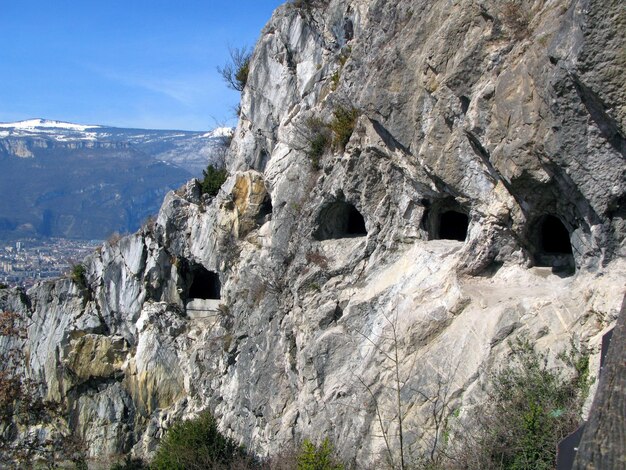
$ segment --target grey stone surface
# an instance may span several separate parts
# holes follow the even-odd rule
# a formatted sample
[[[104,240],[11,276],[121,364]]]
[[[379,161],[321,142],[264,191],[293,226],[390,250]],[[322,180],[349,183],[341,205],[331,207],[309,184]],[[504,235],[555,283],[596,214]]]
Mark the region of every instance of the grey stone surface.
[[[45,380],[47,396],[66,402],[92,457],[129,451],[149,456],[170,424],[207,407],[217,416],[221,429],[263,456],[302,438],[331,438],[345,458],[370,466],[384,457],[384,445],[374,409],[378,405],[392,434],[396,426],[391,353],[397,351],[408,452],[418,456],[432,444],[436,428],[430,408],[439,383],[448,383],[449,406],[464,413],[481,401],[487,379],[509,352],[507,340],[520,333],[536,339],[537,348],[554,356],[573,341],[592,350],[592,368],[597,362],[602,333],[616,321],[624,289],[624,156],[619,139],[623,134],[623,67],[614,67],[624,43],[612,39],[622,33],[623,8],[615,0],[601,16],[601,2],[524,2],[519,14],[529,22],[521,28],[495,1],[423,1],[333,0],[322,10],[302,11],[290,4],[279,8],[264,30],[254,53],[229,161],[230,177],[216,197],[201,196],[196,181],[166,196],[155,226],[107,246],[86,260],[88,289],[81,291],[69,280],[37,286],[21,297],[2,291],[2,307],[19,310],[30,318],[27,373]],[[346,149],[328,148],[315,168],[308,158],[311,116],[330,122],[338,106],[358,108],[359,117]],[[217,315],[187,315],[192,267],[197,264],[220,275],[222,307]],[[314,236],[330,203],[348,202],[362,214],[367,234],[319,240]],[[553,257],[555,268],[536,266],[544,242],[539,229],[544,215],[558,216],[571,239],[572,253]],[[451,209],[468,214],[466,241],[436,239],[440,215]],[[79,345],[111,360],[99,366],[77,358]],[[78,386],[63,372],[71,363],[90,379]],[[575,263],[575,273],[559,270],[559,256]]]

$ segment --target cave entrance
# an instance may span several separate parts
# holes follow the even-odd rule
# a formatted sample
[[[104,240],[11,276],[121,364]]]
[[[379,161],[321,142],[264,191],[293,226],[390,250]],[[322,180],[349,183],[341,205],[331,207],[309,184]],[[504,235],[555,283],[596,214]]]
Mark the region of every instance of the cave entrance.
[[[425,199],[421,201],[425,209],[421,224],[421,228],[427,231],[429,240],[452,240],[464,242],[467,238],[469,226],[469,217],[468,212],[462,205],[452,198],[449,197],[432,201]]]
[[[338,239],[345,238],[366,236],[367,232],[364,218],[354,205],[343,201],[337,201],[323,208],[318,217],[318,228],[314,235],[315,239],[320,240]]]
[[[191,299],[216,300],[220,300],[221,296],[221,285],[218,274],[208,270],[202,266],[196,265],[191,268],[191,282],[188,293],[188,298]]]
[[[469,221],[468,215],[458,211],[453,210],[449,210],[441,213],[439,220],[438,239],[465,241],[467,236]]]
[[[562,222],[557,217],[550,215],[546,215],[540,223],[539,229],[540,245],[540,250],[548,254],[572,254],[572,250],[569,233]]]
[[[544,215],[538,219],[533,231],[534,246],[535,250],[534,257],[535,265],[542,267],[552,267],[554,272],[560,272],[572,275],[575,269],[575,264],[572,247],[570,239],[570,233],[561,220],[557,217],[553,215]]]
[[[267,221],[271,219],[272,211],[273,213],[273,208],[272,204],[271,197],[268,193],[265,197],[262,203],[260,204],[258,213],[256,218],[259,225],[263,225]]]

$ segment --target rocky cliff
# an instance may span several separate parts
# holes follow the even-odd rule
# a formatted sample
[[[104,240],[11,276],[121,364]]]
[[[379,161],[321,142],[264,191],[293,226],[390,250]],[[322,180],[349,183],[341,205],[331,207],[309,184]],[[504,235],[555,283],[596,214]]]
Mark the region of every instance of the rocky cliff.
[[[223,430],[263,456],[297,439],[331,437],[344,457],[365,466],[382,458],[384,448],[376,408],[394,436],[394,410],[403,410],[405,446],[415,456],[431,448],[441,425],[433,420],[433,401],[445,391],[446,405],[462,419],[482,401],[489,374],[507,359],[509,338],[524,334],[553,357],[572,342],[592,350],[592,375],[597,372],[600,337],[615,322],[624,292],[626,91],[624,87],[626,14],[621,2],[596,0],[512,2],[460,0],[332,0],[289,3],[279,8],[263,31],[254,52],[229,161],[230,176],[215,199],[202,194],[195,180],[167,195],[155,225],[107,246],[87,259],[84,283],[66,279],[36,286],[27,293],[1,291],[2,307],[24,315],[29,337],[23,341],[26,375],[43,382],[46,398],[62,402],[68,423],[93,458],[129,452],[148,456],[169,425],[181,418],[210,407]],[[313,152],[314,144],[342,114],[355,118],[349,139]],[[400,405],[395,401],[396,369],[401,382]]]

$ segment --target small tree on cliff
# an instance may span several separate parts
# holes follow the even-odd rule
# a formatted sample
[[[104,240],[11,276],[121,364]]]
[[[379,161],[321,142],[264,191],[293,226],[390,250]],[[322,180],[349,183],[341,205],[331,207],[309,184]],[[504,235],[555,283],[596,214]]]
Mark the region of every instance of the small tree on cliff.
[[[253,52],[245,46],[240,48],[229,48],[230,61],[226,63],[223,67],[218,67],[217,69],[229,88],[237,91],[242,92],[246,85],[248,79],[250,64],[250,60]]]
[[[212,196],[216,196],[223,183],[226,181],[228,172],[223,168],[218,168],[210,164],[205,171],[203,169],[203,178],[201,182],[201,189],[203,194],[208,194]]]

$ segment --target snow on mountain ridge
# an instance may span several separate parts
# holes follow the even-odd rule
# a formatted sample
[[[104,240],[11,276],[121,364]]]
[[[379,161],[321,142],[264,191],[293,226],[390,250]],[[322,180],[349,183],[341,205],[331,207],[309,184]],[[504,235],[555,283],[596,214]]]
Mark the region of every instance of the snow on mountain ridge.
[[[230,127],[218,127],[213,130],[206,133],[201,136],[204,137],[211,138],[220,137],[230,137],[232,136],[234,132],[234,128]]]
[[[159,160],[167,161],[184,169],[194,176],[199,176],[209,163],[215,160],[216,156],[229,142],[228,137],[234,133],[234,128],[220,127],[208,132],[198,131],[121,128],[104,125],[85,125],[37,118],[16,122],[0,123],[0,153],[3,146],[12,149],[31,149],[22,153],[30,157],[35,153],[45,152],[45,149],[62,148],[76,149],[81,148],[112,148],[120,144],[122,148],[145,153]],[[6,150],[10,155],[19,156],[14,150]],[[5,142],[6,138],[12,142]]]
[[[25,130],[34,130],[40,128],[47,128],[62,129],[78,131],[84,131],[88,129],[93,129],[102,127],[103,126],[91,125],[83,125],[60,121],[42,119],[40,118],[7,123],[0,123],[0,128],[9,128]]]
[[[234,128],[228,127],[219,127],[204,133],[196,131],[164,130],[139,129],[131,128],[117,128],[112,126],[98,125],[88,125],[78,124],[62,121],[50,120],[39,118],[25,120],[13,122],[0,122],[0,131],[2,137],[14,136],[25,137],[40,135],[45,135],[57,140],[67,140],[84,139],[91,140],[112,137],[111,129],[115,135],[116,133],[132,135],[132,139],[160,140],[164,137],[168,139],[187,138],[195,134],[195,138],[203,138],[216,139],[233,136]]]

